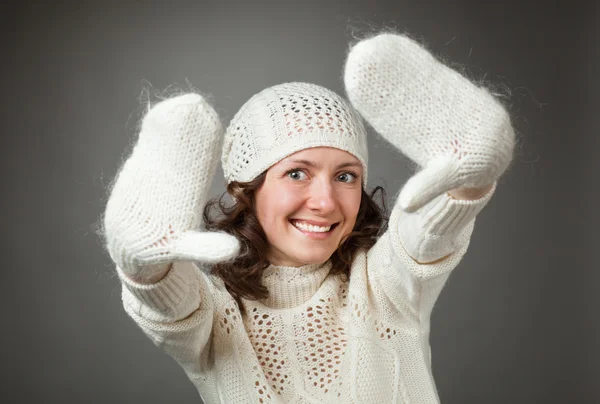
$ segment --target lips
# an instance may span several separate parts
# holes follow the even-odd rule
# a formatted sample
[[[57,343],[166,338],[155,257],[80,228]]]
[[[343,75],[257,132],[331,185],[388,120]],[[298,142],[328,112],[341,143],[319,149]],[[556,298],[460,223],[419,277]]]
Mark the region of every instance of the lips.
[[[340,222],[333,223],[321,222],[307,220],[295,219],[291,219],[290,222],[293,226],[300,230],[304,232],[315,233],[331,233]]]

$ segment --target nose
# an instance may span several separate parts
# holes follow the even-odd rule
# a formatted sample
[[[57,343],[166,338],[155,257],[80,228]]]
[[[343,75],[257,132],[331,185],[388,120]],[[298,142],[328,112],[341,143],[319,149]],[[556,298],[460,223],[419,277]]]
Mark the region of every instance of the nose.
[[[307,207],[316,213],[324,215],[330,214],[336,209],[337,203],[334,189],[330,181],[326,180],[318,180],[313,183],[310,190],[310,195],[307,202]]]

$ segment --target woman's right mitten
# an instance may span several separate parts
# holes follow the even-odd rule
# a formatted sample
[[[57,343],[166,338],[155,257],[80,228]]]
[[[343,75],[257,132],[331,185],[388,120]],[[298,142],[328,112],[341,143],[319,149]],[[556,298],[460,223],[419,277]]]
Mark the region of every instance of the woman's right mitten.
[[[152,272],[171,262],[179,260],[195,260],[208,263],[215,263],[232,259],[239,253],[239,241],[227,233],[201,231],[203,209],[206,202],[208,192],[217,164],[223,129],[217,114],[201,95],[190,93],[162,101],[150,108],[142,122],[139,138],[131,154],[118,174],[108,201],[104,217],[104,230],[108,252],[113,260],[124,273],[136,277],[152,276]]]

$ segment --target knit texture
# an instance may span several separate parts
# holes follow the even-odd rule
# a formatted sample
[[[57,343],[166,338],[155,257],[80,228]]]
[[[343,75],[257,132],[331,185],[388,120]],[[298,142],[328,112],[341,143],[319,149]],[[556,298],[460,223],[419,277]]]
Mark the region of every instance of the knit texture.
[[[240,311],[218,276],[209,275],[209,266],[184,261],[176,262],[167,277],[152,285],[136,284],[119,271],[123,286],[123,303],[126,311],[154,343],[178,361],[196,387],[205,404],[253,403],[374,403],[439,403],[432,372],[429,342],[430,317],[435,302],[447,279],[467,250],[475,218],[492,196],[494,189],[477,201],[460,201],[443,194],[413,213],[406,213],[397,204],[393,209],[388,230],[369,251],[360,252],[353,263],[349,281],[342,276],[330,274],[331,263],[298,267],[269,267],[263,274],[263,283],[270,290],[270,297],[260,301],[244,301],[245,309]]]
[[[437,61],[435,57],[419,44],[408,37],[392,34],[381,34],[358,43],[350,50],[345,67],[344,78],[346,90],[351,103],[377,132],[423,169],[406,183],[399,197],[399,202],[403,209],[413,211],[442,193],[457,187],[484,187],[496,181],[508,166],[512,158],[515,137],[507,110],[484,88],[478,87],[454,70]]]
[[[315,147],[331,147],[343,150],[355,156],[363,164],[363,183],[366,184],[368,159],[366,133],[360,116],[342,97],[327,89],[310,83],[284,83],[266,89],[255,95],[243,105],[234,117],[226,130],[222,158],[222,166],[227,183],[234,181],[249,182],[280,160],[300,150]]]
[[[140,133],[131,155],[125,162],[117,176],[108,201],[104,217],[104,228],[108,251],[116,264],[128,274],[138,276],[151,276],[151,272],[177,259],[195,259],[213,263],[234,257],[239,252],[239,242],[232,236],[222,233],[201,233],[196,231],[201,227],[202,211],[218,160],[218,149],[221,144],[223,129],[216,113],[203,97],[197,94],[184,94],[158,103],[149,110],[142,122]]]

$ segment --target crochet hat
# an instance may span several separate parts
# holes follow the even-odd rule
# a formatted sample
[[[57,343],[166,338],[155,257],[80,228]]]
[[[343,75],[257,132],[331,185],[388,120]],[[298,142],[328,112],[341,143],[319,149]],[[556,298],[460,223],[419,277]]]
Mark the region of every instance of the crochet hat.
[[[307,83],[285,83],[268,88],[255,95],[242,106],[230,123],[225,133],[222,157],[222,164],[225,177],[228,184],[234,181],[249,182],[280,160],[298,151],[314,147],[331,147],[343,150],[352,154],[363,164],[363,186],[367,180],[367,145],[365,128],[360,117],[347,101],[332,91],[316,85]]]

